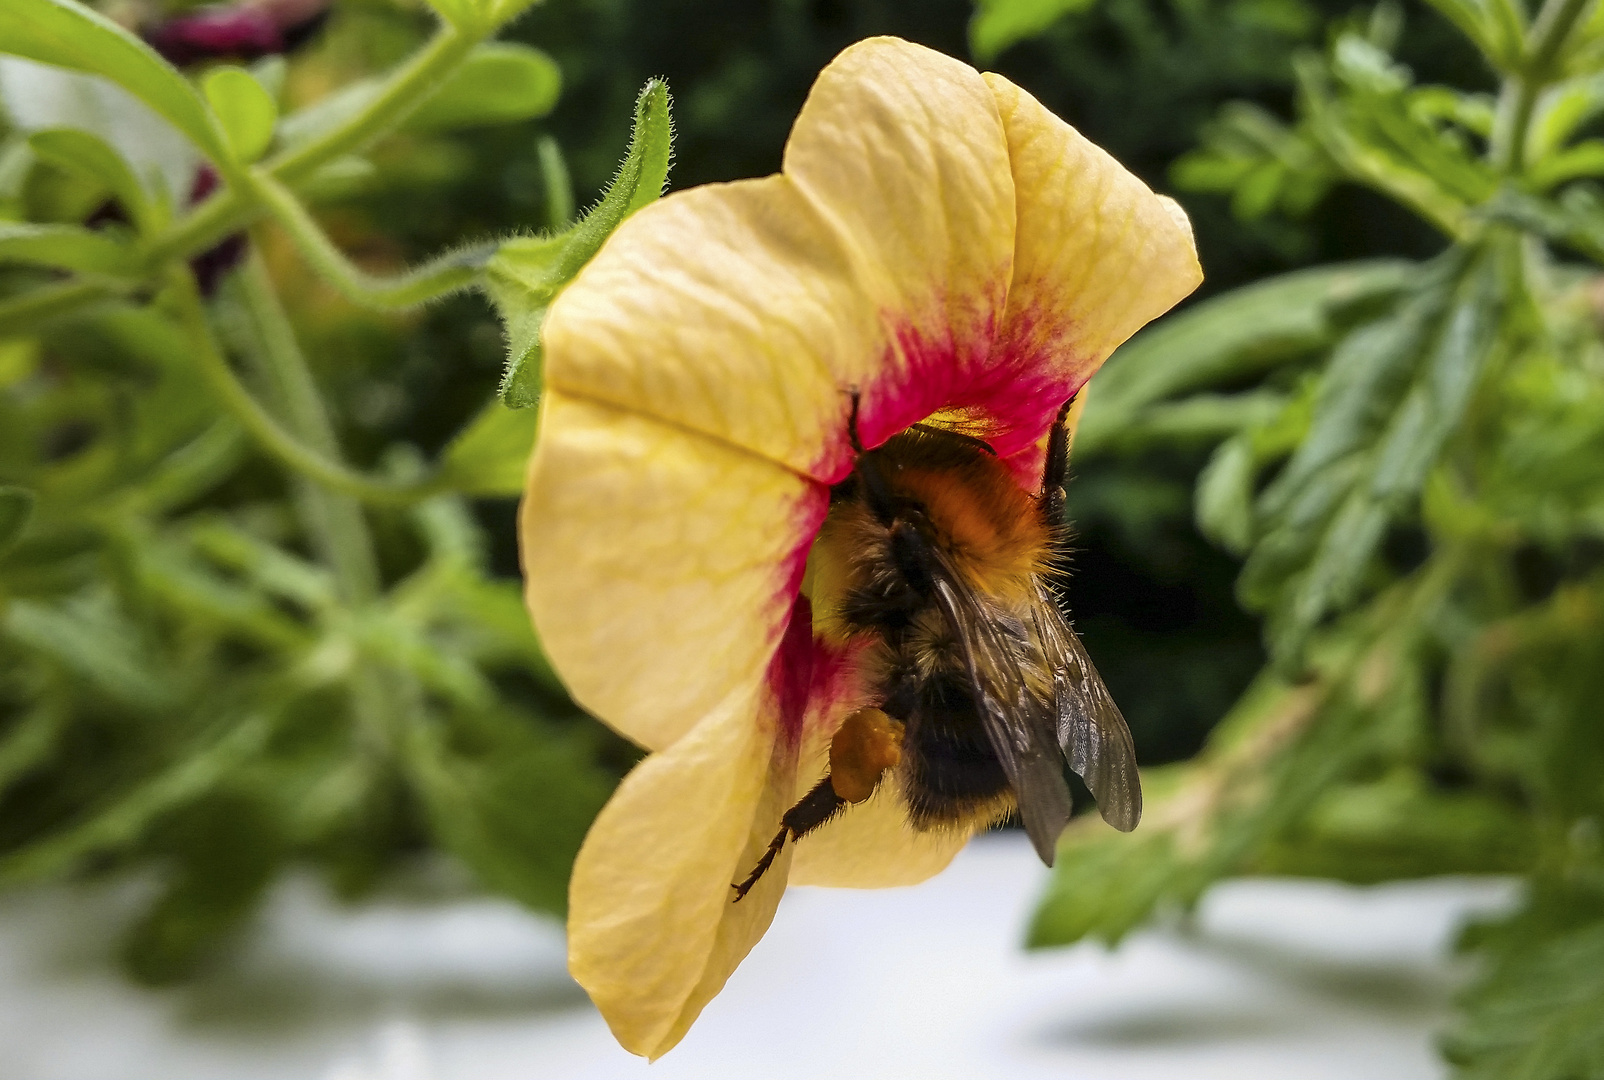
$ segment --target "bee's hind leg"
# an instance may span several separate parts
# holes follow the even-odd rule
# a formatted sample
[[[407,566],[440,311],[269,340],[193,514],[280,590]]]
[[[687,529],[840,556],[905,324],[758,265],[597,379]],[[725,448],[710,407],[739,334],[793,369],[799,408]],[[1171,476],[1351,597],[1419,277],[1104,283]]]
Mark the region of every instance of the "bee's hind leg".
[[[747,878],[731,887],[735,890],[734,902],[740,902],[769,868],[782,849],[787,837],[795,840],[823,824],[847,804],[836,792],[828,775],[783,816],[781,828]]]
[[[830,752],[831,771],[783,816],[781,828],[748,877],[732,887],[735,891],[734,903],[742,900],[778,857],[788,837],[794,841],[827,822],[847,805],[864,801],[873,793],[885,771],[900,762],[903,726],[878,708],[865,708],[851,714],[843,722],[832,740]]]

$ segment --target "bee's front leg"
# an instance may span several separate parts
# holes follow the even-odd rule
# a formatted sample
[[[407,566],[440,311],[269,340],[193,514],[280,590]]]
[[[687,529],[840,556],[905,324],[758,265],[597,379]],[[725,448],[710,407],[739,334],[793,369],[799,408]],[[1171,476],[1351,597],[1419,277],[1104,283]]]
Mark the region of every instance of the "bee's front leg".
[[[830,750],[830,772],[783,816],[781,828],[753,870],[744,881],[733,885],[736,902],[744,898],[773,863],[788,837],[794,841],[828,821],[846,805],[863,802],[871,796],[885,772],[900,762],[903,726],[878,708],[865,708],[849,715],[833,737]]]

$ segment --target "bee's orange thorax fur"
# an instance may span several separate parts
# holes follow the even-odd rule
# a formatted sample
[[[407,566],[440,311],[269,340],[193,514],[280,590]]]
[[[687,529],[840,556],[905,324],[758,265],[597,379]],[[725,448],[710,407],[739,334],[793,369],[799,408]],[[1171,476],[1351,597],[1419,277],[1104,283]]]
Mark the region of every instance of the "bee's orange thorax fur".
[[[914,496],[925,506],[942,544],[980,592],[1004,599],[1030,588],[1032,575],[1042,572],[1049,557],[1049,532],[1041,520],[1034,498],[1021,491],[1001,465],[987,458],[972,469],[935,471],[911,467],[901,470],[892,481],[896,488]]]

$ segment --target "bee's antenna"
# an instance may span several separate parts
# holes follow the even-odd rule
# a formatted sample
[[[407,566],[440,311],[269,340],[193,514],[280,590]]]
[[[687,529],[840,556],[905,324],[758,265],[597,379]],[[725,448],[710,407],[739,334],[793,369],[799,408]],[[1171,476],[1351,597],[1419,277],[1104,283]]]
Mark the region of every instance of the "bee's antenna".
[[[1069,449],[1068,416],[1080,392],[1079,388],[1063,403],[1058,412],[1049,437],[1045,458],[1041,496],[1044,518],[1050,528],[1061,524],[1064,500],[1064,485],[1067,478]]]
[[[860,410],[861,396],[858,386],[851,386],[848,391],[851,403],[848,425],[848,432],[849,442],[855,453],[861,455],[864,451],[859,432],[858,426]]]

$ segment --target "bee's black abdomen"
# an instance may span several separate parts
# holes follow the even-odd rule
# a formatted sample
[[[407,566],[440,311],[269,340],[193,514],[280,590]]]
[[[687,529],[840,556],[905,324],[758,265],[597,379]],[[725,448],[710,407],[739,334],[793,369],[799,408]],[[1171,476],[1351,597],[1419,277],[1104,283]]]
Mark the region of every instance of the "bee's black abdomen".
[[[885,704],[888,715],[897,716],[899,706],[908,718],[903,751],[904,789],[913,825],[923,827],[963,820],[977,808],[993,802],[1009,790],[1009,782],[981,724],[968,688],[958,680],[938,677],[919,684],[903,682]]]

